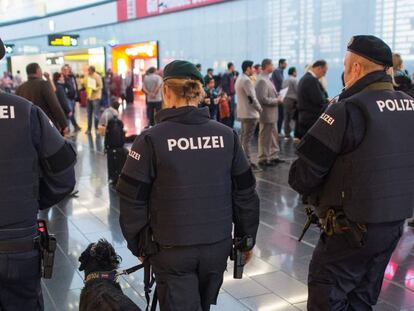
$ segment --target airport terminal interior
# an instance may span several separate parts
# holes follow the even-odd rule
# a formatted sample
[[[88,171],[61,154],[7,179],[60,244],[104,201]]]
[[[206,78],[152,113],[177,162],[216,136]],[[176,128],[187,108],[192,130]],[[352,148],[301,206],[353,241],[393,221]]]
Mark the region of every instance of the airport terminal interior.
[[[77,153],[75,193],[48,210],[40,211],[38,217],[46,220],[49,231],[57,238],[53,278],[41,280],[45,311],[66,311],[79,310],[81,292],[84,287],[84,272],[79,271],[79,256],[89,245],[103,238],[110,242],[122,259],[120,271],[141,263],[128,248],[119,223],[120,205],[116,189],[108,180],[108,163],[103,134],[94,129],[88,133],[88,106],[97,87],[95,80],[91,82],[90,67],[95,69],[105,89],[98,100],[98,115],[114,101],[120,104],[118,110],[127,136],[141,134],[150,128],[147,100],[145,94],[144,79],[154,67],[154,75],[162,76],[166,65],[178,59],[198,64],[205,81],[213,80],[214,95],[224,92],[223,78],[228,72],[230,62],[238,73],[230,74],[239,80],[243,61],[251,60],[258,78],[263,59],[271,59],[275,69],[284,64],[281,75],[287,80],[289,68],[295,68],[297,82],[316,64],[326,69],[319,79],[327,104],[336,101],[344,86],[344,58],[356,35],[373,35],[385,41],[401,61],[393,68],[410,80],[407,94],[414,95],[414,0],[147,0],[78,0],[68,1],[24,0],[0,0],[0,39],[5,43],[6,55],[0,62],[0,92],[13,93],[27,80],[26,65],[36,62],[43,71],[50,74],[51,83],[66,83],[63,67],[70,67],[78,90],[74,103],[67,113],[68,130],[61,133],[74,147]],[[309,202],[289,185],[289,169],[298,156],[296,150],[300,139],[293,133],[286,135],[286,127],[282,126],[276,138],[282,162],[254,169],[260,203],[260,221],[252,259],[245,267],[242,279],[233,279],[233,261],[229,259],[216,305],[210,308],[214,311],[307,311],[309,264],[321,234],[321,230],[312,224],[302,241],[298,240],[308,219],[305,208],[310,206]],[[414,311],[414,227],[407,218],[402,236],[386,267],[378,303],[372,308],[376,311]],[[141,309],[145,310],[144,272],[140,270],[129,275],[120,276],[118,280],[123,292]],[[229,112],[235,119],[236,104],[242,98],[233,84],[227,101]],[[258,164],[258,138],[261,134],[257,128],[252,141],[251,162]],[[241,123],[237,120],[231,125],[239,136],[242,132]],[[78,130],[69,120],[72,113],[77,117]],[[2,287],[0,283],[0,311],[2,311]],[[274,92],[286,91],[275,84]],[[125,148],[130,149],[133,141],[126,141]],[[214,119],[222,122],[220,110]],[[292,117],[292,126],[298,122],[296,117]],[[211,79],[207,76],[209,68],[212,72]],[[328,117],[324,122],[333,123]]]

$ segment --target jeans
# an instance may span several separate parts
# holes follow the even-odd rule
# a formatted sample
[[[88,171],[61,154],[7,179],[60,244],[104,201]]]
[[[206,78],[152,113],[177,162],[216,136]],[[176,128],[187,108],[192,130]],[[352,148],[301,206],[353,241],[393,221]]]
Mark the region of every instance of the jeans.
[[[92,118],[93,118],[95,123],[94,122],[95,129],[97,129],[99,124],[100,110],[100,99],[96,100],[88,100],[87,108],[88,122],[88,131],[90,131],[92,127],[92,122],[93,122]]]
[[[76,101],[71,99],[69,99],[69,104],[72,111],[72,115],[70,119],[71,123],[72,123],[73,127],[78,128],[79,126],[76,119],[75,113],[76,105]]]

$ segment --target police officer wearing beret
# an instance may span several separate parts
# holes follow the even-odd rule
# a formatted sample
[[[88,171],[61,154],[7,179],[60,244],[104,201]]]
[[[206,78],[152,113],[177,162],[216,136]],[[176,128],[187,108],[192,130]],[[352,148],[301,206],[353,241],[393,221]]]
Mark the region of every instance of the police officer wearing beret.
[[[414,130],[414,100],[402,92],[394,91],[391,78],[386,73],[386,69],[393,66],[390,47],[376,36],[354,36],[349,43],[344,65],[345,90],[340,94],[338,103],[332,104],[305,136],[297,150],[299,157],[291,166],[289,184],[300,193],[310,196],[323,231],[315,250],[310,265],[308,283],[309,292],[308,311],[339,310],[370,310],[377,302],[387,264],[402,234],[405,219],[412,216],[414,197],[414,144],[407,144]]]
[[[40,280],[41,276],[39,246],[35,241],[37,229],[37,216],[38,210],[50,207],[60,201],[73,190],[75,183],[74,166],[76,159],[76,153],[72,148],[62,137],[42,110],[28,101],[20,97],[0,92],[0,227],[0,310],[16,311],[27,310],[44,310]],[[0,39],[0,60],[5,54],[4,46]]]
[[[255,180],[236,133],[228,127],[210,119],[208,108],[196,108],[203,96],[203,77],[193,64],[185,61],[174,61],[165,67],[163,90],[165,108],[156,115],[157,125],[138,136],[133,145],[119,180],[117,187],[120,197],[120,222],[122,231],[133,254],[146,261],[149,253],[145,248],[142,241],[148,233],[147,226],[151,231],[151,239],[157,246],[157,253],[152,255],[149,259],[155,273],[158,294],[161,310],[178,310],[182,311],[209,310],[211,304],[215,304],[223,279],[223,275],[232,246],[232,224],[234,223],[234,238],[242,238],[248,236],[255,240],[259,222],[259,201],[255,188]],[[249,260],[254,242],[249,249],[243,249]]]

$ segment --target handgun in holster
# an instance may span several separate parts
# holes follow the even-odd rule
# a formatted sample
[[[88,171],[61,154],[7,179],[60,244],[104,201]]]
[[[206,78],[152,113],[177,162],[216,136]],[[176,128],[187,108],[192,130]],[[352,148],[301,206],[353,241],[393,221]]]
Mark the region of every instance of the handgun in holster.
[[[343,234],[349,245],[354,248],[358,248],[363,246],[363,240],[364,236],[367,231],[366,226],[353,222],[348,219],[343,211],[335,211],[332,217],[332,228],[334,234]]]
[[[234,261],[234,267],[233,278],[236,279],[242,279],[244,267],[246,263],[246,252],[251,250],[254,246],[254,239],[250,236],[246,236],[242,238],[235,238],[233,242],[233,247],[230,258]]]
[[[57,244],[55,236],[50,234],[48,232],[45,220],[37,219],[38,229],[37,227],[38,236],[37,241],[40,249],[41,255],[41,262],[42,260],[41,269],[41,274],[43,278],[48,279],[52,278],[53,270],[55,253]]]

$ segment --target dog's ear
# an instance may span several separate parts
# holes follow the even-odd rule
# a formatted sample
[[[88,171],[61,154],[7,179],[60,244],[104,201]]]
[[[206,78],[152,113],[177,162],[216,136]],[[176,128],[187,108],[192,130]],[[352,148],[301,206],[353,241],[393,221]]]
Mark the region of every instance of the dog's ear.
[[[95,244],[94,251],[96,253],[96,257],[99,258],[100,262],[104,263],[104,264],[112,269],[114,269],[118,268],[120,261],[121,263],[122,258],[118,255],[113,247],[108,241],[104,239],[101,239]]]
[[[88,262],[91,257],[91,249],[94,244],[95,243],[90,243],[87,248],[83,251],[78,260],[81,264],[79,268],[79,271],[81,271],[85,270],[86,266]]]

